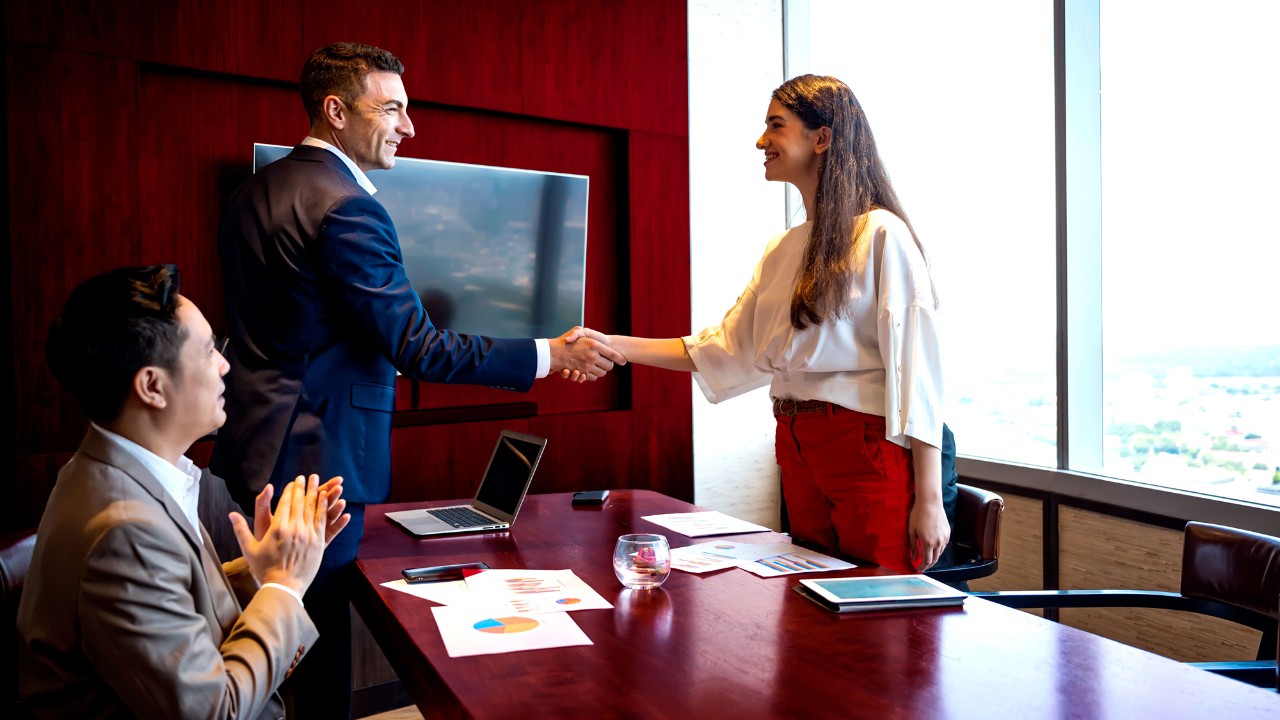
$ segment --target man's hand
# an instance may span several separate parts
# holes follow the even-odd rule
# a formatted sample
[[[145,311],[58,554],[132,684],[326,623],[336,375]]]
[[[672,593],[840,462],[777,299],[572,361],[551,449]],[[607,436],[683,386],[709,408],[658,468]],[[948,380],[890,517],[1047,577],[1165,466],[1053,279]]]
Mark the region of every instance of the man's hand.
[[[626,358],[616,350],[609,346],[605,335],[582,327],[575,327],[558,338],[549,341],[551,356],[551,372],[559,372],[562,376],[578,382],[593,381],[603,376],[617,364],[621,365],[626,363]]]
[[[318,476],[313,474],[307,480],[300,476],[286,486],[261,539],[255,538],[242,514],[232,512],[230,517],[235,535],[253,576],[260,584],[275,583],[288,587],[303,595],[318,571],[323,554],[329,515],[329,489],[320,490]],[[262,494],[255,503],[255,510],[261,512]],[[265,492],[269,506],[270,494]]]
[[[924,572],[936,563],[950,538],[950,528],[939,498],[921,501],[919,497],[910,511],[908,529],[908,541],[912,560],[918,572]]]
[[[326,547],[346,526],[350,520],[350,515],[344,513],[346,501],[341,499],[343,478],[335,476],[319,487],[320,491],[325,492],[328,502],[325,542]],[[255,499],[254,529],[253,534],[255,539],[261,541],[271,526],[271,501],[274,490],[272,485],[267,484]]]

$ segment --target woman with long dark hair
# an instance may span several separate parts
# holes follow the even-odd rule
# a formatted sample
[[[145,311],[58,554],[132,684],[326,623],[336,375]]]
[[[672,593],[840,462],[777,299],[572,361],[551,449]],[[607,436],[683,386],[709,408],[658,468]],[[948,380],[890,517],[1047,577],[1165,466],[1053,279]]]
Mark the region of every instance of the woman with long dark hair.
[[[890,183],[862,108],[849,88],[836,78],[803,74],[774,90],[757,148],[764,152],[765,179],[792,183],[802,195],[808,221],[772,239],[747,288],[719,324],[690,337],[661,340],[611,335],[610,342],[632,362],[692,372],[709,400],[716,403],[770,383],[777,425],[776,450],[792,537],[901,572],[923,571],[936,563],[950,535],[941,497],[942,392],[937,301],[925,254]]]

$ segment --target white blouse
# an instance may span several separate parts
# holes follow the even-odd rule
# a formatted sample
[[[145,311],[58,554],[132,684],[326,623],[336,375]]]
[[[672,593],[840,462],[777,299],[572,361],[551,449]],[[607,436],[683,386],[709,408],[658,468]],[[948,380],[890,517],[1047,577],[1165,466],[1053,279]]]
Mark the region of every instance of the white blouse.
[[[770,383],[773,397],[826,401],[886,418],[886,439],[909,449],[911,437],[940,448],[942,431],[942,387],[940,327],[929,272],[922,254],[905,223],[889,211],[877,210],[870,212],[855,247],[855,275],[845,314],[798,332],[790,323],[791,299],[811,224],[807,222],[772,239],[755,271],[753,279],[719,324],[682,340],[698,371],[693,375],[708,399],[715,404]]]

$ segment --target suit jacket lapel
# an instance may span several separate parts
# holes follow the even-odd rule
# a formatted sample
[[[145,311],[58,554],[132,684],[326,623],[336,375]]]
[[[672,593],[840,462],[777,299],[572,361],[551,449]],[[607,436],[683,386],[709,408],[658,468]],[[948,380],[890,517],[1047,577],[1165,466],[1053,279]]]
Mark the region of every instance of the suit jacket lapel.
[[[208,529],[202,531],[202,538],[197,536],[185,514],[150,471],[131,455],[101,433],[97,428],[91,426],[79,451],[101,462],[111,465],[127,475],[159,502],[174,523],[181,531],[199,559],[212,595],[210,600],[223,634],[233,625],[241,611],[233,591],[220,565],[217,554],[210,543]],[[215,586],[223,588],[225,592],[213,592]]]
[[[149,471],[131,455],[105,436],[95,427],[91,425],[79,451],[99,461],[115,467],[128,475],[163,506],[166,512],[183,533],[194,552],[200,553],[204,546],[186,516],[176,502]]]

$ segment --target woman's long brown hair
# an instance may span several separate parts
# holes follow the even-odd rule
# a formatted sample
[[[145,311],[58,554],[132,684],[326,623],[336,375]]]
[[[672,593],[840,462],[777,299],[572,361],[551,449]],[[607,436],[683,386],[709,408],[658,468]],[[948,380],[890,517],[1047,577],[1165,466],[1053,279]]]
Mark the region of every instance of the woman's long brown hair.
[[[799,329],[837,317],[845,310],[854,277],[865,269],[856,266],[855,239],[860,236],[866,213],[876,209],[888,210],[904,221],[920,250],[924,251],[894,190],[880,157],[868,122],[858,101],[848,86],[834,77],[805,74],[788,81],[774,91],[772,97],[802,121],[808,129],[831,128],[831,143],[821,160],[811,228],[802,263],[797,273],[790,314],[792,326]]]

